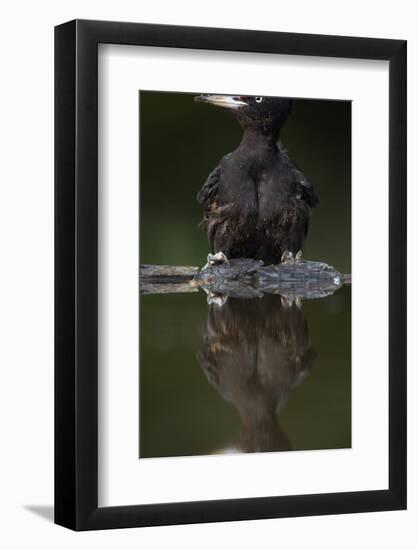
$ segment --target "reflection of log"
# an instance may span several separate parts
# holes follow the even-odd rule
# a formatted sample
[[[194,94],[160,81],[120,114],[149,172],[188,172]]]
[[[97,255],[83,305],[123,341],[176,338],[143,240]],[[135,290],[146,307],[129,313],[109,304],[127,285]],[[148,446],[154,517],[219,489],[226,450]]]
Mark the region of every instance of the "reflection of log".
[[[192,292],[200,287],[210,294],[246,298],[260,296],[265,293],[278,294],[291,299],[299,298],[303,299],[318,298],[333,294],[336,290],[345,284],[350,284],[350,275],[343,275],[332,267],[322,262],[308,261],[296,261],[292,260],[276,265],[265,265],[260,261],[249,259],[233,259],[205,267],[200,270],[196,267],[170,266],[158,266],[142,265],[140,269],[140,290],[142,294],[178,292]]]
[[[141,294],[166,294],[173,293],[198,292],[198,287],[194,285],[190,284],[199,271],[199,267],[187,266],[176,266],[154,265],[142,264],[140,267],[140,290]]]
[[[190,281],[181,283],[171,282],[162,282],[158,281],[154,282],[144,282],[140,281],[140,294],[166,294],[177,293],[198,292],[198,287],[192,284]]]

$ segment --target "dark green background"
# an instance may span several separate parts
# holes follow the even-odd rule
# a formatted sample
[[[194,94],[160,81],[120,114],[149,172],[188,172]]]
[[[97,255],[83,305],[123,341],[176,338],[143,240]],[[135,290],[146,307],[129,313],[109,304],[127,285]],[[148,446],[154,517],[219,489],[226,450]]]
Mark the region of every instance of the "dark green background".
[[[194,102],[192,94],[140,92],[140,242],[142,263],[203,266],[208,250],[206,237],[198,226],[201,219],[201,208],[195,196],[208,175],[224,154],[233,150],[239,143],[241,131],[237,123],[227,111]],[[239,417],[233,406],[225,401],[207,381],[196,360],[196,355],[201,346],[207,311],[205,294],[200,293],[140,297],[140,457],[148,457],[208,454],[232,445],[239,431]],[[351,107],[349,102],[296,100],[294,111],[283,130],[281,138],[290,155],[313,184],[321,202],[313,211],[309,235],[303,251],[307,259],[323,260],[343,272],[350,273],[351,259],[350,131]],[[351,385],[350,288],[345,288],[328,298],[302,302],[313,348],[318,353],[314,367],[307,378],[293,393],[280,417],[282,427],[289,437],[293,449],[343,448],[351,445]]]

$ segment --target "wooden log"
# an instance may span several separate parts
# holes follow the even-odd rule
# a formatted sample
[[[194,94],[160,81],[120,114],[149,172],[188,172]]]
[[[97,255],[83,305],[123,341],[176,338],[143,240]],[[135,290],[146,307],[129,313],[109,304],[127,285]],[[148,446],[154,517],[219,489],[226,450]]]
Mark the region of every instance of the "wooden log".
[[[198,287],[193,282],[194,277],[198,274],[200,268],[193,266],[177,266],[157,265],[141,264],[140,269],[140,291],[141,295],[154,294],[184,293],[189,292],[198,292]]]
[[[158,277],[170,279],[171,278],[182,278],[187,280],[191,280],[199,271],[199,268],[194,266],[176,266],[158,265],[140,264],[140,275],[141,279],[153,278]]]
[[[200,288],[204,289],[209,295],[228,296],[239,298],[259,297],[266,293],[279,294],[290,299],[308,299],[324,297],[332,294],[345,284],[350,284],[350,275],[343,275],[331,266],[323,262],[299,260],[290,260],[277,265],[265,265],[260,261],[249,259],[232,259],[213,263],[200,270],[196,267],[180,266],[162,266],[142,265],[140,271],[140,290],[142,294],[178,292],[193,292]]]

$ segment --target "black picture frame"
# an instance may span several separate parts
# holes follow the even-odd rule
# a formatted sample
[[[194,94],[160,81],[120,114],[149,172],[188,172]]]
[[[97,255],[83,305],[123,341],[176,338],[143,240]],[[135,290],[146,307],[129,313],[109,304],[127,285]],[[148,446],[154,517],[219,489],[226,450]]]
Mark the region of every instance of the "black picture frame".
[[[74,20],[55,27],[55,373],[55,523],[76,530],[84,530],[331,514],[406,509],[406,41],[212,28],[204,28],[96,21]],[[98,406],[98,287],[98,45],[102,43],[347,58],[381,60],[389,61],[389,488],[384,490],[286,496],[112,507],[98,507]]]

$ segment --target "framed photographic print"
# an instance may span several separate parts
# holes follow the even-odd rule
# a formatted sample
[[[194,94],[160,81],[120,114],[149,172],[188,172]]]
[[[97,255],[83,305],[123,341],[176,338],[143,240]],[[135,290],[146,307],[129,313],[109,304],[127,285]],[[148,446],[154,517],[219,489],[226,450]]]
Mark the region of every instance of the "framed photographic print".
[[[83,530],[405,509],[406,505],[406,41],[394,40],[76,20],[55,28],[55,182],[56,204],[55,523],[76,530]]]

